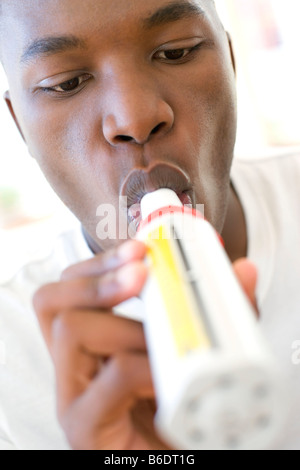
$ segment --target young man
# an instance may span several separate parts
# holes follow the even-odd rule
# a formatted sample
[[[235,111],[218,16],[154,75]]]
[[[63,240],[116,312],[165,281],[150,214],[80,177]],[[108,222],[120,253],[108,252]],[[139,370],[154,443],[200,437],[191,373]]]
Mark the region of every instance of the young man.
[[[132,205],[139,202],[144,193],[163,187],[173,188],[184,201],[205,205],[205,216],[223,236],[228,254],[233,262],[247,255],[257,264],[260,276],[257,292],[262,324],[282,363],[297,375],[296,367],[291,368],[291,344],[297,338],[295,318],[298,307],[298,264],[292,264],[299,232],[290,233],[288,226],[299,213],[297,182],[300,166],[298,157],[234,166],[230,177],[236,133],[236,104],[234,60],[230,41],[219,20],[211,0],[161,0],[135,1],[85,0],[27,1],[1,0],[1,59],[8,77],[10,89],[4,98],[29,149],[58,195],[81,222],[85,241],[78,232],[65,231],[52,245],[41,241],[43,248],[23,262],[3,281],[0,294],[1,314],[1,333],[7,346],[7,363],[1,372],[0,400],[1,420],[0,443],[3,448],[67,448],[62,431],[55,418],[55,401],[51,362],[44,347],[31,307],[32,296],[39,287],[48,282],[33,298],[42,331],[55,366],[59,421],[72,448],[99,449],[156,449],[165,447],[153,429],[154,395],[142,326],[139,322],[111,314],[123,302],[136,298],[122,307],[132,318],[135,308],[142,317],[142,307],[137,298],[148,275],[144,263],[145,249],[143,245],[110,236],[104,240],[99,239],[97,210],[100,205],[109,203],[114,206],[120,226],[129,225]],[[235,263],[236,273],[251,300],[255,304],[256,271],[246,260]],[[298,410],[290,393],[292,413],[296,418],[284,429],[278,447],[296,448],[300,435]],[[120,196],[128,197],[128,208],[119,208]]]

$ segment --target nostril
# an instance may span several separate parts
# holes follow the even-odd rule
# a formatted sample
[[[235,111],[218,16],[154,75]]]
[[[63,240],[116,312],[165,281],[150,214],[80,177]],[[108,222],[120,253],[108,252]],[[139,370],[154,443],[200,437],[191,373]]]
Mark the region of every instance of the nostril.
[[[129,142],[133,141],[133,138],[129,136],[123,135],[118,135],[117,137],[116,135],[116,140],[118,140],[120,142]]]
[[[147,142],[151,135],[154,135],[159,133],[161,129],[165,128],[165,124],[166,123],[162,122],[161,123],[154,127],[150,133],[145,139],[143,136],[138,136],[138,132],[135,133],[137,137],[133,137],[129,135],[123,134],[116,135],[114,138],[114,143],[117,144],[123,143],[134,142],[140,144],[144,144]]]
[[[164,125],[164,123],[160,123],[160,124],[153,128],[152,132],[151,130],[151,135],[157,134]]]

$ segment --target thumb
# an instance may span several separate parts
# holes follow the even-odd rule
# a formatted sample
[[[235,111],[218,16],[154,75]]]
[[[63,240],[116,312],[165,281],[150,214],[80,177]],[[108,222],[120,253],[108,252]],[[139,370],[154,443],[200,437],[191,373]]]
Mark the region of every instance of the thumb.
[[[258,316],[259,315],[256,298],[256,288],[258,276],[257,269],[254,264],[247,259],[242,258],[233,263],[233,268],[236,275],[244,291],[252,305],[256,311]]]

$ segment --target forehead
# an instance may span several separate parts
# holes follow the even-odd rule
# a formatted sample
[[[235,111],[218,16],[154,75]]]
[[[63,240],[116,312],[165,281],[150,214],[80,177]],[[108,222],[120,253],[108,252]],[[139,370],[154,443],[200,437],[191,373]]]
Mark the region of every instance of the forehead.
[[[120,21],[129,16],[133,18],[144,17],[151,14],[153,11],[162,7],[170,6],[174,3],[183,6],[189,5],[206,9],[213,3],[213,0],[108,0],[28,0],[20,2],[20,0],[0,0],[0,5],[4,19],[9,18],[10,21],[15,21],[19,19],[23,25],[38,26],[43,30],[51,25],[59,27],[66,27],[77,19],[81,19],[81,23],[88,19],[91,25],[94,19],[101,19],[101,23]],[[55,23],[52,22],[55,17]]]
[[[67,33],[76,31],[80,34],[89,33],[101,30],[106,31],[110,29],[115,32],[124,30],[129,31],[128,25],[134,22],[142,22],[160,9],[171,9],[175,4],[178,8],[174,14],[174,20],[180,8],[186,11],[198,8],[204,11],[209,9],[212,0],[87,0],[28,0],[20,2],[20,0],[1,0],[2,10],[2,22],[5,33],[13,32],[15,39],[23,44],[34,36],[49,35],[55,33]]]
[[[11,72],[16,73],[16,66],[25,64],[23,60],[31,59],[40,47],[44,57],[44,40],[49,47],[49,39],[56,38],[52,52],[83,46],[91,51],[114,47],[115,49],[132,41],[130,45],[137,45],[141,39],[146,40],[145,31],[155,29],[158,25],[162,28],[164,24],[177,22],[193,17],[199,17],[208,24],[214,24],[213,28],[217,34],[219,21],[215,22],[216,14],[213,0],[83,0],[28,0],[20,2],[20,0],[0,0],[2,6],[1,31],[1,59],[9,77],[11,76]],[[63,47],[57,43],[57,38],[63,38]],[[65,38],[72,41],[75,37],[76,44],[66,43]]]

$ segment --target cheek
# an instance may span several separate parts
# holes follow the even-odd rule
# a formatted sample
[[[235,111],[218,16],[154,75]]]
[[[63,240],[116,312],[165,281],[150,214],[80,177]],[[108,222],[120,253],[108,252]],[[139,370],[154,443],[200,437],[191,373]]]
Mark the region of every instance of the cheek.
[[[192,65],[187,74],[182,68],[182,72],[178,73],[174,80],[171,88],[172,92],[170,99],[174,106],[178,121],[181,126],[184,121],[186,126],[188,126],[194,137],[195,142],[210,146],[217,145],[224,140],[234,142],[236,129],[236,98],[235,79],[233,69],[229,57],[222,51],[208,51],[199,62],[197,66]]]
[[[237,117],[236,112],[236,97],[234,76],[232,71],[226,69],[225,65],[219,64],[219,66],[211,66],[190,77],[188,86],[182,86],[181,91],[176,91],[181,98],[177,103],[178,126],[182,128],[182,123],[185,123],[184,127],[193,147],[193,153],[198,161],[199,171],[220,181],[223,176],[228,179],[228,174],[232,160],[236,136]]]
[[[35,107],[34,105],[30,114],[30,118],[26,120],[25,127],[25,134],[28,146],[31,153],[41,166],[46,163],[46,168],[58,165],[62,165],[68,161],[82,165],[85,161],[84,157],[88,144],[88,137],[86,133],[89,126],[88,120],[83,118],[82,113],[79,114],[78,109],[74,114],[75,105],[63,102],[50,105],[45,104],[42,102]]]
[[[59,105],[60,109],[56,106],[55,112],[45,109],[39,112],[33,113],[24,126],[26,138],[30,152],[37,162],[53,189],[67,206],[82,220],[90,220],[95,217],[97,207],[102,203],[112,199],[115,192],[110,161],[104,154],[100,135],[97,131],[96,125],[91,126],[94,121],[88,112],[75,113],[69,104],[63,106]]]
[[[190,76],[189,86],[184,88],[184,95],[179,104],[177,112],[181,122],[185,122],[186,135],[192,136],[192,154],[194,158],[193,166],[196,170],[195,182],[197,203],[205,205],[205,213],[207,217],[217,230],[221,230],[226,212],[228,194],[229,190],[230,170],[232,162],[236,137],[236,126],[237,122],[235,81],[232,69],[221,61],[219,63],[215,61],[214,66],[208,67],[200,73]],[[194,116],[187,120],[186,116]]]
[[[198,98],[193,100],[193,114],[198,117],[195,126],[203,140],[204,137],[208,144],[216,145],[221,142],[224,144],[224,140],[232,139],[235,133],[236,127],[236,113],[235,108],[236,104],[235,89],[234,81],[226,74],[224,68],[216,67],[200,77],[198,81],[195,81],[194,88],[197,90]]]

